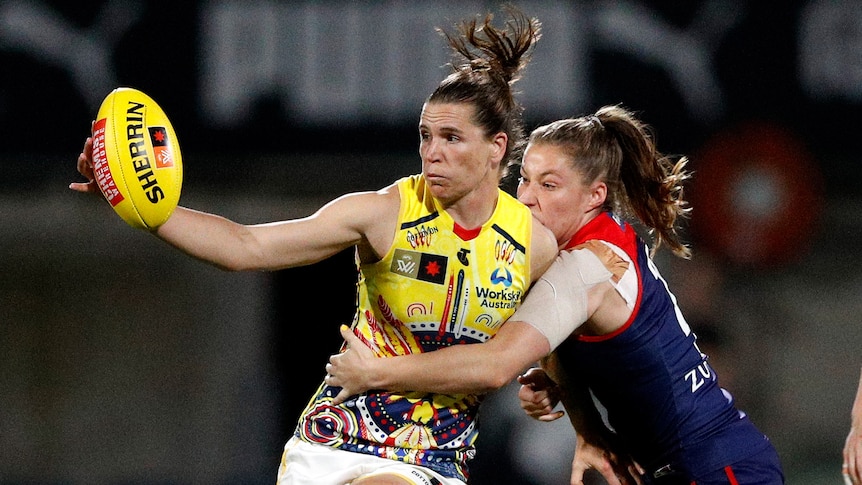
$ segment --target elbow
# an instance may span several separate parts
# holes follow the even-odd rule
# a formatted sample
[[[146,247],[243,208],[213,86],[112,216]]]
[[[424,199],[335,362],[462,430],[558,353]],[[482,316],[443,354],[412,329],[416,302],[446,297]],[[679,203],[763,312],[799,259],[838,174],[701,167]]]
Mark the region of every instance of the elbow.
[[[214,267],[222,271],[227,272],[238,272],[247,271],[251,269],[243,265],[236,261],[224,260],[226,261],[205,261],[210,263]]]
[[[500,389],[512,382],[516,378],[518,374],[517,370],[513,370],[503,365],[493,365],[484,382],[483,382],[486,392],[492,392]]]
[[[227,272],[241,272],[264,271],[275,269],[262,253],[251,253],[238,251],[231,254],[223,254],[219,257],[209,261],[215,268]]]
[[[459,377],[455,379],[448,378],[439,390],[443,392],[454,393],[487,394],[498,390],[504,387],[514,379],[516,375],[511,375],[507,372],[501,370],[499,365],[493,361],[489,361],[484,363],[472,366]]]

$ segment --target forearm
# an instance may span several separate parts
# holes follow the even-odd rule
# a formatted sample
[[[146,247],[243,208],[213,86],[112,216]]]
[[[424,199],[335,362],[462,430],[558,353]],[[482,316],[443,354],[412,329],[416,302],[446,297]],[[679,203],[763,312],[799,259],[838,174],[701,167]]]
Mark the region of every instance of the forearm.
[[[601,444],[606,447],[606,439],[609,435],[609,431],[606,426],[587,389],[586,392],[564,392],[561,398],[564,407],[569,417],[571,423],[577,434],[582,438],[595,445]]]
[[[251,236],[246,227],[222,217],[178,206],[166,223],[156,229],[155,233],[159,238],[188,255],[226,270],[236,271],[254,268],[253,260],[258,259],[248,248]]]
[[[523,371],[549,352],[549,345],[543,335],[530,325],[522,322],[510,322],[505,324],[494,338],[482,344],[458,345],[420,354],[374,359],[373,368],[363,372],[367,389],[383,389],[399,391],[422,391],[446,394],[485,393],[501,388],[513,380]]]
[[[557,357],[557,353],[553,353],[542,361],[542,366],[553,380],[558,383],[560,390],[560,399],[565,409],[571,423],[577,434],[584,439],[595,444],[602,443],[607,436],[609,431],[605,425],[600,413],[596,406],[588,387],[579,377],[565,372]]]
[[[479,355],[484,352],[470,352],[466,347],[478,347],[478,345],[466,345],[463,352],[453,354],[446,349],[407,356],[400,356],[380,359],[367,383],[368,389],[385,389],[399,392],[416,391],[450,394],[486,393],[499,387],[501,379],[499,370],[487,365]]]

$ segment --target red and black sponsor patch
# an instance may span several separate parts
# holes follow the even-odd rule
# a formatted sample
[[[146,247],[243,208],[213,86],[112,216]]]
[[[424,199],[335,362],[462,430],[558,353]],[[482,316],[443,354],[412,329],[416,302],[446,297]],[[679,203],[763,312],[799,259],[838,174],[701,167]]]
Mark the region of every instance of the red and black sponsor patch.
[[[434,254],[398,249],[395,253],[391,269],[392,272],[412,278],[437,284],[444,284],[448,262],[448,257]]]

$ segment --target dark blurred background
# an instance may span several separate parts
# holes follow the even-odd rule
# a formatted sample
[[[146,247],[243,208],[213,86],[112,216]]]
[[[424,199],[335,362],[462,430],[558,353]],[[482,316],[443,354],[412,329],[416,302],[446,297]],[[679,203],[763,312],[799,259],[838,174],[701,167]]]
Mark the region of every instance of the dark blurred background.
[[[251,223],[308,215],[325,202],[348,191],[376,189],[418,169],[416,125],[423,100],[447,73],[448,50],[434,29],[475,14],[502,13],[498,2],[310,1],[0,1],[0,293],[0,484],[270,484],[297,417],[323,376],[326,359],[339,347],[338,325],[352,318],[354,271],[350,251],[310,267],[260,274],[225,273],[184,256],[147,234],[128,228],[102,200],[69,192],[68,183],[80,180],[74,164],[102,98],[117,86],[132,86],[152,96],[170,116],[182,149],[185,176],[181,204]],[[621,102],[653,126],[662,152],[689,155],[695,176],[687,193],[695,210],[685,233],[696,255],[686,262],[661,253],[656,260],[725,387],[778,446],[791,485],[840,484],[841,452],[860,369],[862,290],[862,204],[860,200],[862,87],[862,1],[534,1],[515,2],[528,14],[542,20],[544,35],[519,87],[528,127]],[[523,417],[511,386],[488,398],[472,484],[567,484],[574,435],[567,422],[537,423]]]

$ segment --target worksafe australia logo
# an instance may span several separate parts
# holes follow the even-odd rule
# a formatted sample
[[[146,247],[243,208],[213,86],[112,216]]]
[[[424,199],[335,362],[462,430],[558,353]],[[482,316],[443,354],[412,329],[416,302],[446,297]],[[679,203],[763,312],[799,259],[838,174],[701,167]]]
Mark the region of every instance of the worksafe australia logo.
[[[432,254],[406,250],[402,249],[396,249],[390,270],[394,273],[402,275],[411,278],[438,284],[444,284],[447,267],[448,257]]]

